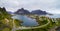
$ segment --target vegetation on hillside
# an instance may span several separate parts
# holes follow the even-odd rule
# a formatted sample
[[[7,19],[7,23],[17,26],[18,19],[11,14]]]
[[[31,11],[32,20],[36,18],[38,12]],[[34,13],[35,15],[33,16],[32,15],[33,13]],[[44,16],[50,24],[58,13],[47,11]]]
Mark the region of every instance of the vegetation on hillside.
[[[36,19],[36,23],[37,21],[39,25],[36,27],[47,24],[50,20],[50,23],[48,25],[44,26],[41,28],[30,29],[18,30],[16,31],[46,31],[55,30],[57,28],[54,28],[60,26],[60,18],[51,18],[43,16],[41,16],[29,15],[29,17]],[[12,15],[7,13],[6,9],[4,8],[6,7],[1,8],[0,6],[0,31],[10,31],[14,28],[13,27],[15,23],[16,27],[21,27],[22,26],[21,23],[23,23],[23,22],[16,19],[13,20],[11,17]],[[27,14],[27,16],[28,16],[28,15]],[[49,20],[49,21],[48,22],[48,20]]]

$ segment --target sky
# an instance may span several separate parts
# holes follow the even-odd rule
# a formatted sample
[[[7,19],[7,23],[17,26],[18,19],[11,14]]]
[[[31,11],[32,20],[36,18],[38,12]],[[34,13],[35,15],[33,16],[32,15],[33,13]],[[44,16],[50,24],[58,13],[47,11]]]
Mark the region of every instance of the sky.
[[[21,8],[27,9],[27,10],[31,11],[39,9],[50,13],[56,14],[60,14],[60,0],[0,0],[0,7],[5,7],[7,11],[11,11],[14,12]]]

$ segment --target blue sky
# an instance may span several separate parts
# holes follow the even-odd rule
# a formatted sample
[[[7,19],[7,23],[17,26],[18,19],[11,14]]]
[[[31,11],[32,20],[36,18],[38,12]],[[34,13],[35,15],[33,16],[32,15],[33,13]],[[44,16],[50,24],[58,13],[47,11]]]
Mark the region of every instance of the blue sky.
[[[13,12],[20,8],[22,8],[22,7],[30,11],[38,9],[40,9],[44,11],[46,11],[50,13],[56,14],[60,14],[60,0],[0,0],[0,7],[6,7],[7,12],[8,11],[12,11]]]

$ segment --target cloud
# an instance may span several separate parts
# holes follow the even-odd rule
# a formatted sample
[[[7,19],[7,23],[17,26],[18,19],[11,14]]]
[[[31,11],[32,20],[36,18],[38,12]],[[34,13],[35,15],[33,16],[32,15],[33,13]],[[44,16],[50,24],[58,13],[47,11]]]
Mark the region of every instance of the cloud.
[[[56,7],[54,8],[60,9],[60,0],[57,0],[56,3]]]
[[[9,7],[17,7],[19,5],[18,1],[10,0],[3,0],[5,1],[1,0],[0,3],[1,1],[1,5],[0,6]]]
[[[33,9],[40,9],[45,10],[51,8],[53,8],[55,6],[55,2],[57,1],[53,0],[49,0],[51,1],[47,0],[35,0],[31,1],[33,0],[29,0],[27,1],[21,1],[21,3],[22,7],[23,7],[30,10]]]
[[[5,1],[1,0],[0,1],[0,7],[5,7],[7,11],[13,11],[11,12],[15,11],[16,11],[16,10],[19,6],[19,2],[15,0],[16,1],[12,0],[3,0]]]
[[[30,11],[37,9],[40,9],[48,12],[52,12],[52,10],[54,14],[54,11],[58,11],[56,12],[57,14],[59,10],[60,12],[60,1],[59,3],[60,0],[0,0],[0,6],[3,7],[3,6],[6,7],[7,11],[16,11],[18,9],[23,7],[24,8],[29,10]]]

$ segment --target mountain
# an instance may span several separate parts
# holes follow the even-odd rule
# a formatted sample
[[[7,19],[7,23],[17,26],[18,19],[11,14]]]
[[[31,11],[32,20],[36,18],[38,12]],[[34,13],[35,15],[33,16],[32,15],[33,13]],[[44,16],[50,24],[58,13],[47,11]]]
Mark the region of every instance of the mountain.
[[[9,15],[6,10],[5,7],[1,8],[0,6],[0,15]]]
[[[10,14],[14,14],[14,12],[8,11],[6,11]]]
[[[43,15],[49,14],[45,11],[39,10],[35,10],[30,13],[32,14]]]
[[[8,13],[5,8],[6,7],[1,8],[0,6],[0,17],[2,17],[7,18],[11,16],[9,13],[8,15]]]
[[[30,12],[29,11],[24,9],[25,8],[20,8],[22,9],[17,9],[19,10],[14,13],[15,14],[30,14]]]
[[[13,14],[31,14],[42,15],[47,15],[45,14],[51,15],[51,14],[45,11],[39,10],[34,10],[31,12],[30,12],[27,10],[23,8],[19,9]]]

